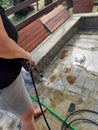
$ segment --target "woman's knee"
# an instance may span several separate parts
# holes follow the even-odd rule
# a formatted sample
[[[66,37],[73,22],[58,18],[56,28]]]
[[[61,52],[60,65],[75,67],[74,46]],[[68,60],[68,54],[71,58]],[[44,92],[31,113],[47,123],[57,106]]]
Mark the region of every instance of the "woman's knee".
[[[21,115],[20,116],[20,120],[23,121],[32,120],[32,117],[34,117],[34,108],[32,107],[30,107],[26,112]]]

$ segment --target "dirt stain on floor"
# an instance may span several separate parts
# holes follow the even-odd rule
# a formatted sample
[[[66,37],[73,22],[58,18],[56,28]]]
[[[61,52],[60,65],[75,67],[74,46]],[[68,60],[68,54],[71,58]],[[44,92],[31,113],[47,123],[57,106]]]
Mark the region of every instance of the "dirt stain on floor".
[[[54,82],[56,80],[57,76],[56,75],[52,75],[50,78],[50,82]]]
[[[66,56],[67,58],[67,50],[63,50],[63,51],[60,56],[60,60],[61,58],[63,60]]]
[[[77,77],[72,75],[68,75],[66,78],[70,84],[74,84],[77,78]]]

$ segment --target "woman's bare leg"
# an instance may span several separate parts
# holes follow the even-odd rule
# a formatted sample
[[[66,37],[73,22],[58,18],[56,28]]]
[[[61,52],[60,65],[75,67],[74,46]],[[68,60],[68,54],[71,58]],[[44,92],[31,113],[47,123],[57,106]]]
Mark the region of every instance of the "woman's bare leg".
[[[41,112],[40,108],[39,108],[35,110],[34,111],[33,107],[30,107],[28,111],[20,116],[20,120],[21,126],[23,130],[37,130],[37,129],[35,125],[34,117],[35,117],[40,114],[41,114]],[[47,109],[43,108],[43,112],[44,111]]]

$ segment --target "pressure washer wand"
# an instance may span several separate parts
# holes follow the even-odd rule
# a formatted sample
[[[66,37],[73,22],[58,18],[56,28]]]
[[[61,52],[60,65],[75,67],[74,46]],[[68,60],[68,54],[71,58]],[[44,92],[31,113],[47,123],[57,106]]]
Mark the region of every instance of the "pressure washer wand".
[[[34,63],[31,63],[26,60],[22,60],[22,65],[26,71],[30,71],[30,68],[34,67],[32,68],[38,73],[41,78],[41,81],[46,81],[47,80],[39,70],[35,67]]]
[[[32,81],[35,91],[38,103],[42,113],[43,117],[48,128],[48,130],[52,130],[51,129],[47,121],[43,111],[42,106],[40,102],[40,101],[36,87],[33,75],[32,70],[33,69],[35,68],[34,64],[27,61],[28,60],[24,60],[23,59],[22,64],[26,71],[30,72],[30,74]],[[36,68],[36,70],[37,70],[37,69]]]
[[[49,130],[51,130],[51,129],[47,121],[43,111],[42,108],[38,94],[35,83],[33,76],[32,69],[30,69],[30,73],[32,81],[32,82],[34,86],[35,91],[38,102],[39,105],[44,119],[47,126]]]

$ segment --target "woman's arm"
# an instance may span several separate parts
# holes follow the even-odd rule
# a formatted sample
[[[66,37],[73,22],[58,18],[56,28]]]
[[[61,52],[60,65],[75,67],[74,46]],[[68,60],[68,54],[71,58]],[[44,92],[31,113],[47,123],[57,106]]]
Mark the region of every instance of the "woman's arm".
[[[28,59],[26,60],[32,61],[32,58],[29,52],[26,51],[17,45],[7,34],[7,32],[6,32],[4,27],[3,24],[1,16],[0,17],[0,58],[10,59],[19,58]]]

